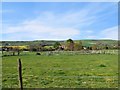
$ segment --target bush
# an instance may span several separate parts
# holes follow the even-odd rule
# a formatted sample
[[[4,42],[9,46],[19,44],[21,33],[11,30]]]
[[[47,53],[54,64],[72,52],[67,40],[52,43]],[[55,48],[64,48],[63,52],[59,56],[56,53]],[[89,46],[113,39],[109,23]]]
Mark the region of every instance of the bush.
[[[41,55],[41,53],[36,53],[36,55]]]
[[[99,67],[106,67],[106,65],[102,64],[100,64]]]

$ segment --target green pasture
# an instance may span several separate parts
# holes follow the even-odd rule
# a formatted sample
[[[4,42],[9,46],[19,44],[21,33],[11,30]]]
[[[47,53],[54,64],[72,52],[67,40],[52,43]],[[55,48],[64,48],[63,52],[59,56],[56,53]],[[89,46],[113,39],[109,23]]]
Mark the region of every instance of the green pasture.
[[[23,86],[25,88],[117,88],[118,86],[118,55],[106,54],[91,54],[93,55],[87,54],[83,55],[77,54],[71,55],[73,54],[59,54],[47,55],[44,53],[41,54],[43,55],[36,55],[35,52],[31,53],[27,52],[28,53],[22,54],[19,56],[7,56],[2,58],[2,87],[5,88],[17,88],[19,87],[18,74],[18,58],[21,58],[22,62]]]

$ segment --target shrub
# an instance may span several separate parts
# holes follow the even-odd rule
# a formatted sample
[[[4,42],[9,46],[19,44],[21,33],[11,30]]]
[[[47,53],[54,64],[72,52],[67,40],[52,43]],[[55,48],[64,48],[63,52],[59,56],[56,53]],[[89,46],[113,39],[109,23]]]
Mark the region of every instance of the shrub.
[[[106,65],[102,64],[100,64],[99,67],[106,67]]]

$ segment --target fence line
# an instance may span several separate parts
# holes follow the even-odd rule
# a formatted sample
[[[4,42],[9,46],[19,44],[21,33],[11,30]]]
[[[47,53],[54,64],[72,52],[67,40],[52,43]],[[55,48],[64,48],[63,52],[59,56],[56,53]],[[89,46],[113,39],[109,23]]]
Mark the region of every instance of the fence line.
[[[62,54],[60,53],[64,54],[68,54],[66,53],[73,54],[118,54],[118,50],[83,50],[79,51],[52,51],[54,55],[54,53],[58,54]]]
[[[119,54],[118,50],[82,50],[78,51],[45,51],[43,52],[41,51],[39,52],[46,53],[44,52],[48,53],[45,55],[48,55],[49,53],[47,52],[50,52],[50,55],[53,54],[69,54],[67,55],[72,54],[117,54],[118,55]],[[12,51],[8,51],[10,52],[5,52],[2,54],[0,54],[0,56],[14,56]],[[24,51],[20,53],[22,54],[20,55],[28,55],[29,53]],[[17,55],[17,54],[16,53],[16,55]]]

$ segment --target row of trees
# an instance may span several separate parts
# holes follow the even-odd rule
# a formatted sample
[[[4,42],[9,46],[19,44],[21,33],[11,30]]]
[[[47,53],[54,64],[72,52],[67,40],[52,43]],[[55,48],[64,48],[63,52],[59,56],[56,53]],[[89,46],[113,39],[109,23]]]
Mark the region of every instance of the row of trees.
[[[32,44],[28,46],[27,47],[22,49],[19,47],[10,47],[6,46],[2,47],[2,51],[13,51],[13,53],[14,55],[14,52],[18,52],[18,56],[20,53],[20,51],[49,51],[60,50],[77,51],[84,49],[86,50],[90,50],[105,49],[110,49],[108,48],[112,49],[107,45],[104,45],[103,47],[103,45],[99,43],[95,44],[93,44],[90,46],[84,46],[82,42],[83,41],[77,41],[75,42],[71,39],[70,39],[66,40],[66,41],[61,43],[59,42],[55,42],[53,46],[52,44],[52,46],[45,43],[45,42],[38,44],[33,44],[35,45]],[[118,48],[114,47],[112,47],[116,49]]]
[[[21,51],[23,51],[18,47],[13,47],[15,48],[11,47],[4,46],[3,48],[2,46],[2,53],[4,56],[4,51],[9,52],[11,52],[11,55],[15,56],[14,55],[18,55],[19,56]],[[16,54],[16,53],[17,53],[18,54]]]
[[[60,51],[62,47],[62,50],[74,51],[78,51],[84,49],[88,50],[86,49],[92,50],[96,50],[97,48],[97,46],[95,45],[91,46],[93,47],[89,47],[83,46],[83,45],[81,41],[74,42],[72,39],[67,39],[69,40],[65,40],[67,41],[63,44],[58,43],[60,42],[56,42],[54,46],[56,50],[57,49],[60,49]]]
[[[65,50],[74,51],[78,51],[83,49],[88,50],[96,50],[109,49],[119,49],[119,46],[117,45],[112,46],[105,44],[97,42],[99,43],[97,43],[91,44],[87,46],[84,46],[82,42],[83,41],[78,41],[74,42],[72,39],[68,39],[65,43],[64,48]],[[59,45],[59,44],[58,43],[58,45]]]

